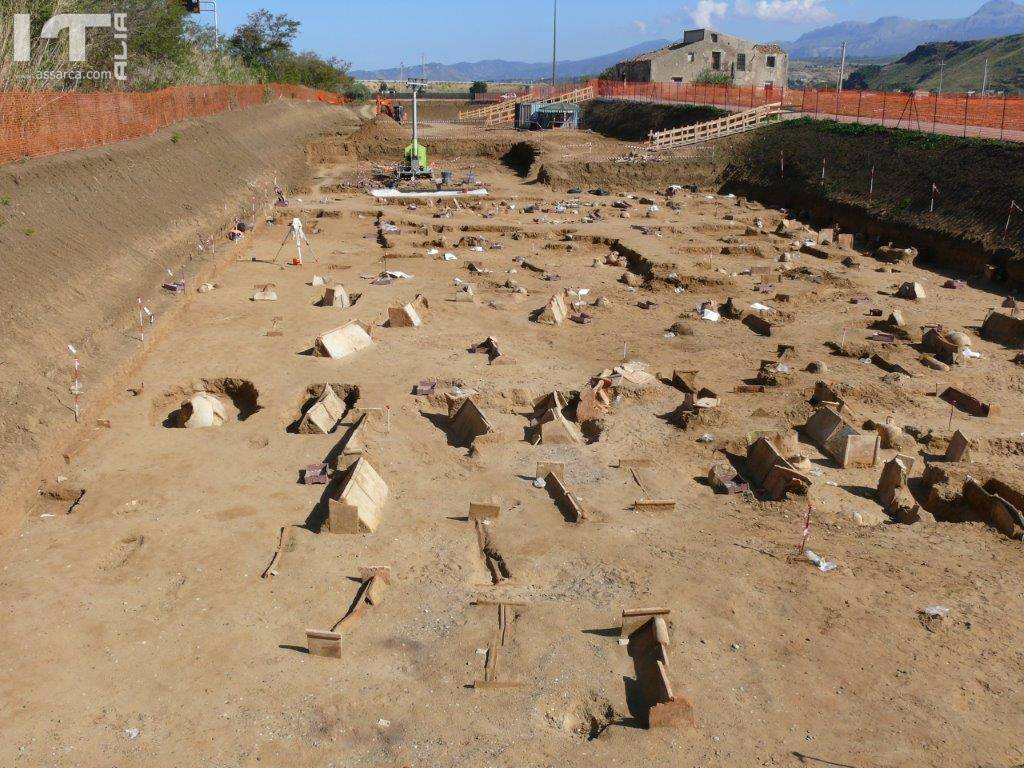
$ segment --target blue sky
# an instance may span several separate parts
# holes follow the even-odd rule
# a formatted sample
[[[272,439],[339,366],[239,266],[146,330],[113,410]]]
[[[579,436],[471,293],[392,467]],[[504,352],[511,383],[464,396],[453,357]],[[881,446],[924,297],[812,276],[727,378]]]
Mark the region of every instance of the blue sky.
[[[250,11],[263,6],[276,13],[286,13],[303,23],[297,47],[350,61],[356,69],[418,63],[423,53],[429,61],[448,63],[496,58],[530,61],[547,61],[551,50],[551,0],[409,0],[325,2],[321,0],[220,0],[221,31],[230,32]],[[881,16],[896,15],[922,19],[963,17],[975,12],[984,0],[699,0],[559,0],[559,59],[582,59],[657,38],[675,39],[703,17],[719,30],[758,40],[790,40],[807,30],[844,20],[872,21]]]

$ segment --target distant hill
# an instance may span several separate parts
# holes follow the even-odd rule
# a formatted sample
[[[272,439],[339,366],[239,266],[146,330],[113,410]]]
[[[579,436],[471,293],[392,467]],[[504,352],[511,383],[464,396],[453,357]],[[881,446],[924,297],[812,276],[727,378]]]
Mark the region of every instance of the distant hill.
[[[893,16],[881,18],[873,22],[843,22],[806,33],[793,42],[782,44],[792,58],[838,57],[843,42],[847,41],[849,57],[878,57],[905,54],[916,46],[926,43],[947,40],[976,40],[1024,33],[1024,5],[1010,0],[990,0],[968,18],[922,21]]]
[[[452,64],[430,63],[426,64],[426,78],[435,81],[472,81],[479,80],[497,82],[545,80],[551,77],[551,61],[533,63],[495,59],[472,62],[460,62]],[[614,52],[586,59],[559,61],[557,75],[559,79],[594,75],[624,59],[665,46],[670,42],[666,40],[653,40]],[[349,73],[357,79],[397,80],[402,74],[400,67],[378,70],[355,70]],[[421,66],[409,64],[405,68],[405,76],[410,77],[421,77]]]
[[[942,68],[942,87],[944,92],[981,91],[986,59],[990,62],[987,90],[1016,92],[1024,87],[1024,34],[1009,36],[962,42],[943,42],[921,45],[899,60],[890,64],[865,66],[853,71],[846,82],[847,87],[877,90],[936,90],[939,85],[940,68]]]

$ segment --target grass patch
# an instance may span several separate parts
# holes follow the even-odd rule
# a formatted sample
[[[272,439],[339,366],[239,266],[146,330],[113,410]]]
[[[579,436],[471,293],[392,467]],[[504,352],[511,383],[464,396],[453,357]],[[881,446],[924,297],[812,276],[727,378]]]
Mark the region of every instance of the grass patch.
[[[884,127],[880,125],[837,122],[828,120],[805,117],[793,120],[785,121],[781,124],[785,129],[793,129],[810,127],[819,133],[850,137],[871,137],[886,138],[893,144],[900,147],[928,149],[949,149],[965,147],[974,147],[989,148],[1014,146],[1014,142],[1009,142],[983,138],[964,137],[906,129]]]

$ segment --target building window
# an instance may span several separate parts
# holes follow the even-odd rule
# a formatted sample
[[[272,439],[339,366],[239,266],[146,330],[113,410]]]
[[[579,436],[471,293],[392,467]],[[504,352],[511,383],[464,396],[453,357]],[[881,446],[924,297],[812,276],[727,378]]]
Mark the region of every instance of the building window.
[[[688,63],[693,63],[695,59],[695,54],[691,52],[687,54],[687,59]]]
[[[736,61],[736,69],[741,72],[746,71],[746,54],[742,53],[738,53]]]
[[[722,56],[721,52],[716,51],[712,53],[712,63],[711,68],[714,70],[721,70],[721,60]]]
[[[683,82],[683,78],[681,77],[672,77],[672,81],[677,83],[681,83]]]
[[[776,56],[767,56],[766,61],[766,66],[769,68],[776,68]]]
[[[713,33],[712,32],[711,37],[712,42],[717,43],[718,41],[718,35],[717,33]]]

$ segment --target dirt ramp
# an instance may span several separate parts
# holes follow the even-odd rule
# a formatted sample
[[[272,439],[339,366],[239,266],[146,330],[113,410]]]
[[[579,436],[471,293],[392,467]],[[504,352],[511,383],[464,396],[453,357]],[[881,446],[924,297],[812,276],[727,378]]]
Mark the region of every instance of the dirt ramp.
[[[392,118],[382,113],[363,123],[348,139],[349,146],[357,148],[382,142],[401,142],[410,136],[409,130],[401,125]]]
[[[275,178],[286,187],[307,181],[304,144],[325,131],[340,132],[359,123],[356,111],[323,104],[276,103],[177,124],[143,139],[0,167],[0,251],[4,276],[0,291],[0,412],[0,526],[10,522],[14,480],[34,481],[34,460],[66,440],[74,426],[69,389],[71,359],[67,346],[73,343],[81,355],[84,404],[83,428],[94,420],[90,414],[117,371],[139,350],[137,308],[139,296],[158,317],[156,332],[160,333],[168,311],[194,294],[199,275],[211,265],[211,248],[198,249],[199,239],[214,236],[218,257],[225,258],[233,246],[224,236],[229,222],[250,218],[254,199],[261,208]],[[189,279],[186,295],[175,297],[161,289],[168,269]]]

